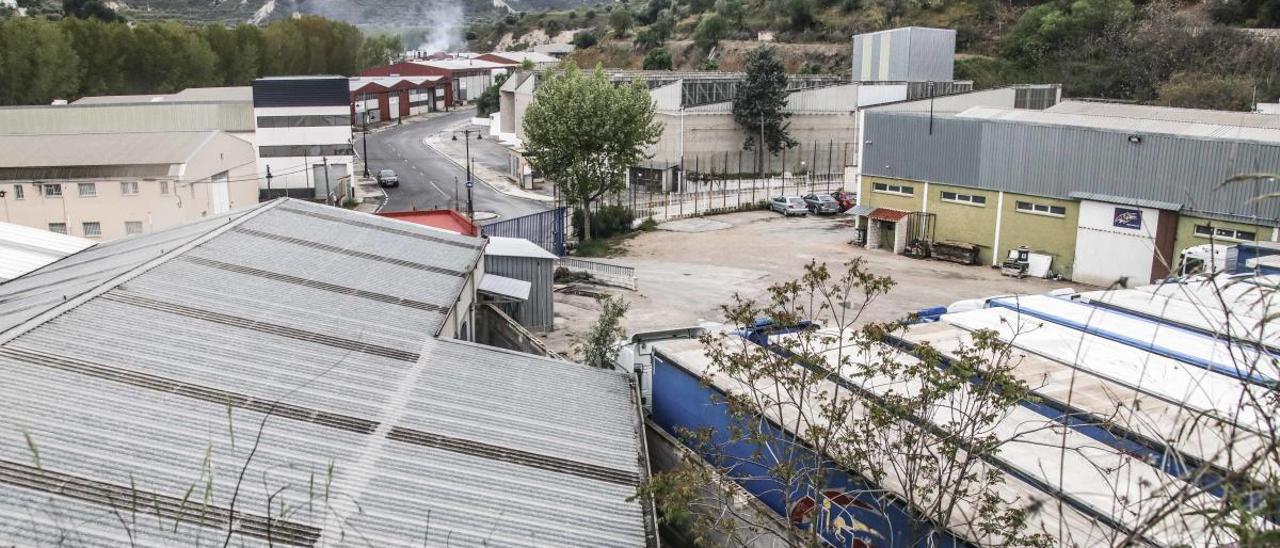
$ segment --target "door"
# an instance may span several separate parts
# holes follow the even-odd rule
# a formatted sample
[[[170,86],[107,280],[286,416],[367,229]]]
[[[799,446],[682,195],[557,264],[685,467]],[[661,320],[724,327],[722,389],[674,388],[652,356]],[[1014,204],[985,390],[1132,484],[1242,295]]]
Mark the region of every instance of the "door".
[[[895,234],[896,223],[879,220],[875,220],[879,227],[881,234],[878,248],[890,251],[894,251],[896,239],[896,232]]]
[[[212,210],[215,215],[226,212],[230,210],[229,186],[228,175],[227,171],[212,176],[210,189]]]
[[[400,99],[399,93],[389,94],[389,103],[387,111],[391,119],[397,119],[401,117],[400,103]]]

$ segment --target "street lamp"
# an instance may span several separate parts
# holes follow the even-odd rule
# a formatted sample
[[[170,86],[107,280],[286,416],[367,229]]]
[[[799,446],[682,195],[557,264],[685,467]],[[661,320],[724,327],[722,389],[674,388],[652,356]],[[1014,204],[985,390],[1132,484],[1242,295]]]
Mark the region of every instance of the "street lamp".
[[[481,130],[469,129],[463,130],[457,130],[453,132],[452,138],[453,142],[458,140],[458,133],[464,134],[464,139],[466,146],[466,177],[465,186],[467,190],[468,208],[468,217],[474,224],[474,212],[472,196],[473,181],[471,170],[471,161],[469,149],[469,144],[471,133],[476,133],[476,140],[482,140],[482,135]]]

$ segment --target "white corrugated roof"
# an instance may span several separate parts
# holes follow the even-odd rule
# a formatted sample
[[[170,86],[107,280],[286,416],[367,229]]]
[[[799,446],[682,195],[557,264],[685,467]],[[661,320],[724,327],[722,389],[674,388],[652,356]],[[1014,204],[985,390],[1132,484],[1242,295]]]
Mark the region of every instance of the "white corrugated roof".
[[[528,300],[530,292],[531,286],[530,282],[488,273],[485,273],[479,284],[478,289],[480,291],[506,297],[522,300]]]
[[[546,259],[557,259],[555,255],[526,239],[520,238],[490,236],[488,245],[485,250],[485,255],[523,257]]]
[[[0,544],[28,546],[57,541],[73,523],[76,545],[189,546],[220,543],[230,529],[236,546],[644,546],[651,535],[641,503],[628,501],[643,477],[640,422],[627,375],[434,336],[480,258],[481,240],[301,201],[277,200],[250,210],[89,248],[37,273],[0,285],[0,397],[6,405],[0,425]]]
[[[14,224],[0,222],[0,282],[15,278],[44,266],[66,256],[94,245],[95,241]]]
[[[1234,127],[1247,127],[1280,130],[1280,116],[1264,113],[1227,111],[1099,102],[1067,100],[1048,108],[1045,112],[1060,114],[1072,114],[1109,117],[1219,125]]]
[[[166,102],[252,102],[252,88],[248,86],[231,86],[229,87],[216,87],[188,88],[173,94],[127,95],[95,96],[78,99],[72,103],[82,105],[99,104],[116,104]]]
[[[0,135],[0,167],[34,167],[183,164],[220,131],[168,131],[164,132],[140,132]]]
[[[1280,143],[1280,129],[1226,125],[1209,122],[1203,123],[1173,120],[1080,114],[1020,109],[1005,109],[985,107],[973,107],[956,115],[957,118],[979,119],[1123,131],[1137,134],[1152,133],[1211,139],[1249,141],[1264,143]]]
[[[526,59],[535,64],[546,63],[557,63],[560,61],[554,57],[538,51],[505,51],[501,52],[493,52],[490,54],[519,63],[523,63]]]
[[[489,69],[511,68],[512,63],[497,63],[475,59],[450,59],[448,60],[418,60],[412,61],[413,63],[448,70]]]

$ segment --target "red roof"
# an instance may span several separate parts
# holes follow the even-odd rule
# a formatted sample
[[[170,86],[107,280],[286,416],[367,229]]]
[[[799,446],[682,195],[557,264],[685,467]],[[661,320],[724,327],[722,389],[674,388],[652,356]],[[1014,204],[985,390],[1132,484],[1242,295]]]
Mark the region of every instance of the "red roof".
[[[377,215],[426,226],[451,231],[462,235],[479,236],[478,228],[466,217],[453,210],[440,209],[438,210],[406,211],[400,212],[382,212]]]
[[[879,220],[891,222],[896,222],[908,215],[908,212],[894,209],[884,208],[877,208],[868,215],[869,218]]]

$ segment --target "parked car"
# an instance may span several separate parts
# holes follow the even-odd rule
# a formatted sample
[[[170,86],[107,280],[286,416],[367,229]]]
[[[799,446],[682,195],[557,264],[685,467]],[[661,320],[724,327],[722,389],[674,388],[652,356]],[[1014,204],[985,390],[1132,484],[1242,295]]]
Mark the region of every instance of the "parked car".
[[[796,215],[805,216],[809,212],[805,202],[802,198],[794,196],[778,196],[770,199],[770,209],[777,212],[781,213],[785,216]]]
[[[397,175],[392,169],[384,169],[379,171],[377,177],[378,184],[383,187],[399,187],[399,180]]]
[[[805,196],[803,199],[809,212],[820,215],[827,214],[835,214],[840,211],[838,202],[831,196],[824,194],[811,194]]]
[[[831,194],[832,198],[839,204],[839,211],[842,213],[856,205],[856,194],[839,190]]]

